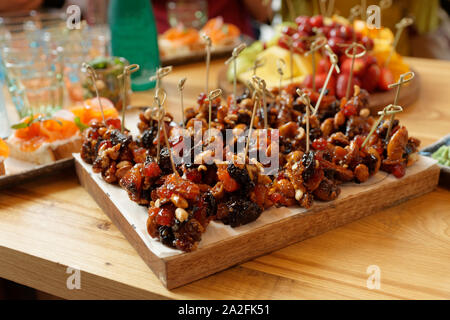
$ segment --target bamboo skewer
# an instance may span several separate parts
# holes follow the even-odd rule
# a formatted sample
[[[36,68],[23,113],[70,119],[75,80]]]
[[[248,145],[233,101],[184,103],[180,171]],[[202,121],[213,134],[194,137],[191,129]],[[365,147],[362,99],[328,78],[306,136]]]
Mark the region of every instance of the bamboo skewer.
[[[361,149],[365,147],[371,136],[374,132],[385,116],[390,115],[394,115],[395,113],[402,112],[403,110],[401,106],[391,104],[387,106],[383,109],[384,110],[377,112],[380,116],[377,121],[372,127],[371,130],[361,146]]]
[[[322,16],[325,17],[330,17],[333,13],[334,9],[334,5],[335,1],[334,0],[330,0],[329,2],[328,9],[326,8],[326,4],[327,0],[319,0],[320,11]]]
[[[139,65],[135,64],[130,64],[132,65],[125,66],[124,70],[122,74],[117,76],[119,79],[122,78],[123,90],[123,99],[122,97],[123,102],[122,111],[121,132],[123,133],[125,128],[125,115],[127,106],[126,95],[127,97],[126,92],[130,75],[138,71],[140,67]]]
[[[260,92],[255,90],[253,94],[252,99],[254,102],[253,111],[252,109],[252,114],[249,126],[248,138],[246,144],[246,146],[244,152],[244,164],[246,164],[247,155],[249,148],[251,137],[252,137],[253,125],[256,112],[257,106],[260,100]]]
[[[163,89],[159,88],[158,89],[155,93],[155,95],[154,100],[155,98],[156,105],[153,109],[151,115],[152,118],[157,120],[158,122],[157,135],[157,161],[159,164],[160,152],[160,136],[161,124],[161,120],[164,120],[164,116],[162,114],[161,106],[163,106],[167,96],[166,92]]]
[[[185,76],[184,78],[180,79],[180,80],[178,83],[178,90],[180,93],[180,103],[182,119],[182,124],[184,130],[185,128],[185,117],[184,110],[183,93],[184,85],[187,79]]]
[[[94,68],[90,65],[84,62],[82,64],[82,68],[86,69],[92,80],[93,84],[96,94],[97,99],[99,104],[103,122],[106,127],[106,122],[104,114],[104,112],[101,100],[99,94],[98,88],[96,82],[98,78],[98,76]]]
[[[234,48],[232,54],[232,56],[224,63],[227,65],[233,62],[233,103],[235,107],[236,105],[237,98],[236,100],[237,93],[236,91],[237,83],[237,58],[242,51],[246,48],[246,44],[245,43],[241,43],[241,44]]]
[[[287,46],[288,44],[290,56],[290,82],[292,85],[293,81],[293,45],[293,41],[291,37],[286,35],[285,34],[286,39],[285,37],[286,40],[282,40]]]
[[[205,89],[205,93],[206,95],[209,91],[209,72],[210,66],[211,50],[212,42],[210,37],[204,34],[203,33],[202,37],[206,44],[206,78]]]
[[[338,64],[339,61],[337,56],[332,50],[327,43],[325,46],[324,46],[330,58],[331,64],[331,66],[328,73],[323,87],[321,91],[318,99],[314,109],[313,115],[316,115],[319,109],[322,100],[326,89],[332,74],[335,69],[339,75],[340,71]]]
[[[390,61],[395,50],[402,33],[405,28],[413,24],[414,23],[414,19],[410,17],[406,17],[402,19],[396,25],[396,29],[397,29],[393,43],[391,49],[387,58],[385,62],[385,67],[389,66]]]
[[[312,43],[308,52],[306,52],[305,56],[311,55],[312,67],[312,74],[313,82],[312,80],[313,91],[316,91],[315,78],[316,70],[315,53],[326,44],[327,44],[327,39],[322,36],[318,36]]]
[[[175,175],[179,176],[179,174],[176,168],[174,161],[171,147],[169,142],[167,133],[166,128],[164,123],[165,111],[163,104],[160,99],[159,96],[159,91],[155,97],[155,100],[157,104],[157,108],[158,112],[157,114],[158,122],[158,145],[160,144],[159,133],[159,132],[161,128],[161,120],[162,122],[162,129],[164,136],[166,147],[168,149],[170,161],[171,163],[172,169]],[[164,90],[163,89],[159,89],[162,93],[164,102],[167,96]],[[158,150],[157,159],[157,160],[159,164],[159,156],[160,152]],[[159,150],[160,148],[157,149]]]
[[[264,79],[261,78],[257,76],[253,76],[252,78],[255,83],[257,86],[259,91],[262,96],[263,109],[264,115],[264,128],[268,130],[268,118],[267,107],[266,96],[268,96],[272,98],[274,98],[273,94],[268,90],[267,89],[267,85]]]
[[[345,54],[347,57],[352,59],[350,71],[347,85],[345,97],[347,101],[349,99],[352,80],[353,78],[353,71],[355,59],[363,57],[366,53],[366,48],[361,44],[354,42],[350,43],[352,44],[344,44],[339,46],[346,47],[348,48],[345,50]],[[361,52],[357,53],[357,48],[361,49]],[[349,53],[351,49],[352,53]]]
[[[171,66],[165,66],[167,67],[162,67],[157,70],[155,75],[154,75],[149,78],[150,81],[155,81],[156,79],[155,94],[156,96],[156,90],[160,89],[161,85],[161,80],[170,73],[173,69],[173,67]]]
[[[309,152],[310,148],[310,110],[311,108],[310,97],[300,89],[295,90],[304,104],[305,104],[306,108],[306,152]]]
[[[218,97],[222,94],[222,90],[220,89],[214,89],[216,90],[212,90],[208,95],[209,108],[208,125],[208,139],[210,138],[211,132],[211,126],[212,118],[211,120],[212,114],[212,101]]]
[[[285,61],[283,59],[279,58],[277,61],[277,71],[280,76],[279,85],[279,93],[281,96],[282,80],[284,74],[283,70],[285,67]]]
[[[265,63],[265,59],[257,59],[259,58],[255,59],[254,65],[252,66],[251,70],[253,71],[252,75],[255,76],[256,74],[257,69],[263,66],[264,66]]]
[[[397,88],[393,104],[395,106],[397,106],[398,98],[399,98],[400,90],[403,84],[410,82],[414,77],[415,76],[414,72],[410,71],[401,75],[398,82],[391,84],[387,87],[392,88],[396,87]],[[386,141],[390,140],[389,139],[392,128],[393,122],[395,118],[395,113],[392,113],[390,120],[389,126],[386,135]]]

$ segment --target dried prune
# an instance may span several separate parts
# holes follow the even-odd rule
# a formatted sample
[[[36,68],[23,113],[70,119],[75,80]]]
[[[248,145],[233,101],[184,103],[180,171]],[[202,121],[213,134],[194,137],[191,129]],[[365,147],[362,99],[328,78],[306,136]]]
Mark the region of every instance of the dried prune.
[[[164,175],[165,174],[170,174],[172,171],[172,169],[170,157],[170,152],[168,148],[167,147],[163,147],[162,149],[161,147],[160,154],[159,162],[158,164]]]
[[[191,251],[195,249],[197,244],[201,239],[201,235],[204,229],[196,219],[192,218],[187,221],[183,223],[179,226],[178,230],[174,232],[175,239],[174,244],[176,248],[181,250],[187,252]]]
[[[173,242],[175,238],[171,227],[167,226],[161,226],[158,228],[160,241],[165,245],[172,247],[174,246]]]
[[[325,201],[329,201],[333,200],[339,195],[340,191],[339,187],[335,184],[335,182],[325,177],[326,178],[323,178],[318,188],[314,190],[314,196],[321,200]]]
[[[233,178],[236,182],[238,182],[242,189],[245,193],[254,188],[254,184],[252,180],[251,180],[247,170],[239,168],[232,163],[229,163],[227,169],[228,173],[232,179]]]
[[[253,202],[249,200],[243,199],[237,196],[233,197],[226,202],[225,205],[228,211],[226,215],[220,219],[224,224],[229,225],[232,227],[236,227],[242,225],[255,221],[259,217],[263,210],[263,209]]]
[[[210,191],[207,191],[203,196],[203,202],[205,203],[206,207],[206,216],[208,217],[216,215],[217,209],[217,203],[215,198]]]
[[[302,158],[302,165],[304,166],[304,170],[302,173],[303,180],[306,182],[314,175],[315,167],[315,156],[313,151],[309,151],[304,154]]]
[[[120,143],[121,144],[121,148],[125,148],[132,140],[132,137],[123,133],[122,133],[118,130],[113,130],[111,133],[111,137],[110,135],[112,145],[114,146]]]
[[[149,149],[153,147],[153,142],[157,134],[157,133],[154,127],[151,127],[146,130],[143,133],[139,141],[141,146],[147,149]]]

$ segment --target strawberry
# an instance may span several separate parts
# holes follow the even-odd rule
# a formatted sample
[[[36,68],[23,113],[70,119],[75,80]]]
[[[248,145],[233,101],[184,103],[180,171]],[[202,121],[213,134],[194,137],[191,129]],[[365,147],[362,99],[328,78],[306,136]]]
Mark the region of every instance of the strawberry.
[[[327,74],[325,73],[317,73],[315,77],[315,81],[316,91],[317,91],[324,86]],[[329,95],[334,95],[336,82],[335,78],[332,76],[329,81],[327,88],[329,91]],[[302,86],[308,88],[312,88],[312,75],[307,75],[304,80],[302,84]]]
[[[366,65],[366,60],[363,56],[362,58],[356,58],[354,62],[353,71],[353,75],[358,76],[360,76],[365,72],[367,64]],[[351,66],[352,64],[352,59],[350,58],[346,58],[342,64],[342,72],[348,74],[350,73]]]
[[[388,86],[393,83],[394,83],[394,79],[391,71],[387,68],[383,67],[384,68],[381,68],[380,76],[378,84],[378,88],[381,90],[385,91],[389,90],[389,87]]]
[[[365,73],[362,77],[362,88],[363,88],[370,92],[374,92],[379,82],[381,71],[380,67],[376,64],[373,64],[368,67],[366,72]]]
[[[323,17],[321,15],[318,15],[311,17],[309,20],[312,27],[322,27],[323,25]]]
[[[306,88],[312,88],[312,75],[310,74],[308,74],[304,79],[302,83],[302,86]]]
[[[336,86],[336,93],[338,98],[340,99],[344,97],[346,93],[348,80],[349,80],[349,75],[344,73],[342,73],[338,76]],[[352,77],[352,84],[350,88],[350,96],[352,96],[354,91],[354,85],[356,85],[361,86],[361,82],[358,77]]]
[[[330,63],[329,59],[325,58],[322,58],[319,62],[317,70],[320,73],[326,73],[328,72],[330,67],[331,67],[331,63]]]

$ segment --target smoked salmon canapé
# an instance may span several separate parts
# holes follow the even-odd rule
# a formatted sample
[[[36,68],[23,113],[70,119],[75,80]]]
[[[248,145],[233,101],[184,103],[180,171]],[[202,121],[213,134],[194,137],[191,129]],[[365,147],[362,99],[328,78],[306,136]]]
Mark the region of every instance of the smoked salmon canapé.
[[[23,118],[19,123],[12,127],[17,130],[6,140],[10,151],[10,156],[17,159],[41,165],[51,163],[57,160],[71,157],[73,152],[79,152],[81,145],[81,140],[80,129],[74,121],[75,116],[70,112],[66,110],[60,110],[50,117],[43,114],[37,114]]]
[[[109,99],[102,97],[98,98],[94,98],[85,100],[84,102],[76,105],[69,109],[75,116],[75,121],[81,123],[85,125],[89,125],[91,121],[96,121],[100,122],[103,121],[103,116],[104,115],[105,120],[114,119],[119,119],[119,114],[113,103]],[[103,110],[103,115],[102,114],[102,108]]]
[[[217,18],[210,19],[201,30],[200,33],[209,36],[211,40],[213,48],[216,47],[226,46],[237,45],[239,41],[240,31],[238,27],[232,24],[225,23],[222,17],[215,17]]]

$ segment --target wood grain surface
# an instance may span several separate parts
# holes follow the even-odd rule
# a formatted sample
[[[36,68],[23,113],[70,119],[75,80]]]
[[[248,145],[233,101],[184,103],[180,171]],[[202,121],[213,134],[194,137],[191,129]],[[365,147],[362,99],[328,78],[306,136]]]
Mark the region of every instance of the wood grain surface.
[[[450,299],[450,195],[448,190],[442,188],[320,235],[292,245],[176,289],[168,290],[164,287],[120,232],[89,195],[79,184],[74,172],[68,171],[49,177],[44,177],[0,192],[0,277],[15,281],[64,298],[103,299],[125,298],[142,299],[380,299]],[[421,94],[419,100],[397,116],[411,134],[420,138],[424,147],[450,132],[450,89],[450,62],[415,59],[407,60],[421,75]],[[186,92],[186,106],[195,102],[196,95],[204,88],[204,69],[196,64],[177,68],[163,81],[169,93],[168,109],[179,118],[178,96],[176,92],[176,84],[181,77],[189,75],[187,85],[192,86],[190,97]],[[372,291],[366,287],[367,267],[375,264],[381,269],[381,289]],[[66,283],[70,274],[66,273],[68,266],[81,269],[81,289],[68,290]],[[145,105],[151,102],[151,93],[136,93],[132,98],[135,104]],[[218,60],[212,65],[210,79],[223,63]]]

